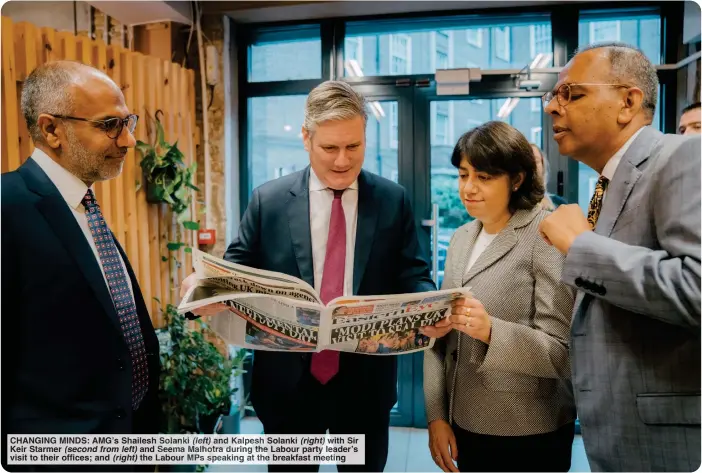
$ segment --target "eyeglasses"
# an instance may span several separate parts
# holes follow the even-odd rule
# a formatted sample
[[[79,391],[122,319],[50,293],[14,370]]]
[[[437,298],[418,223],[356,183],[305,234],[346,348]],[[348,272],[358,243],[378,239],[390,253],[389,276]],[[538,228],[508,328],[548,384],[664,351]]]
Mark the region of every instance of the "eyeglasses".
[[[138,119],[138,115],[131,114],[124,118],[111,118],[104,120],[93,120],[84,118],[60,115],[51,115],[57,118],[81,121],[99,124],[99,128],[105,132],[110,139],[116,139],[120,136],[125,125],[127,126],[128,131],[132,134],[134,133]]]
[[[572,96],[572,92],[571,88],[577,86],[598,86],[619,87],[626,88],[630,87],[629,85],[604,83],[571,83],[573,84],[563,83],[554,91],[547,92],[542,98],[542,103],[544,108],[556,97],[557,101],[560,106],[565,107],[571,100]]]

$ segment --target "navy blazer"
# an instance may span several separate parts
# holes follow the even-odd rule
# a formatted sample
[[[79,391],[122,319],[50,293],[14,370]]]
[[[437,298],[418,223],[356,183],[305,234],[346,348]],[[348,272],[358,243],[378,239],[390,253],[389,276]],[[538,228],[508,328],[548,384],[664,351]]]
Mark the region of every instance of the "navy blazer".
[[[158,342],[136,279],[125,253],[117,244],[130,277],[148,358],[149,376],[148,393],[136,412],[131,409],[131,359],[114,306],[97,259],[69,207],[56,187],[35,161],[30,158],[16,171],[1,176],[2,215],[2,399],[3,441],[6,433],[47,434],[112,434],[157,433],[160,410],[158,392],[160,366]]]
[[[358,179],[359,192],[357,225],[354,255],[353,290],[355,295],[393,294],[430,291],[437,289],[431,279],[427,252],[420,245],[414,216],[405,189],[394,182],[362,170]],[[229,261],[261,269],[280,272],[302,279],[314,287],[314,280],[309,207],[309,167],[267,183],[254,190],[240,225],[239,235],[228,248],[224,256]],[[254,359],[251,399],[258,416],[264,421],[296,407],[286,405],[286,399],[309,368],[311,354],[256,351]],[[341,353],[340,370],[359,374],[339,391],[357,402],[363,400],[371,411],[388,411],[396,402],[397,367],[396,357]]]

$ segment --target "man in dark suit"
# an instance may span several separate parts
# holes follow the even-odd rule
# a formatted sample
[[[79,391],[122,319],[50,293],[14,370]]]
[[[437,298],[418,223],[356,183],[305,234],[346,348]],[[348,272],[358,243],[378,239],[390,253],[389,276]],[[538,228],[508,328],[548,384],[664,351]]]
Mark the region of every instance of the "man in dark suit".
[[[362,170],[365,148],[366,109],[364,99],[346,83],[329,81],[315,88],[307,99],[303,129],[304,145],[310,156],[310,167],[267,183],[254,190],[240,226],[239,234],[226,251],[225,258],[230,261],[261,269],[277,271],[301,278],[317,289],[325,303],[337,296],[409,293],[435,290],[429,271],[428,261],[420,249],[414,217],[405,190],[399,185]],[[387,459],[390,410],[396,401],[397,367],[395,357],[332,352],[308,354],[257,351],[254,358],[251,400],[267,434],[323,434],[327,429],[334,434],[365,434],[365,466],[337,465],[340,471],[383,471]],[[310,471],[310,465],[282,466],[269,465],[269,471]],[[183,283],[184,290],[192,284],[192,276]]]
[[[130,114],[119,87],[103,73],[91,67],[63,60],[39,66],[24,82],[21,103],[27,126],[37,149],[18,170],[1,175],[2,211],[2,438],[7,434],[151,434],[158,433],[158,385],[160,368],[158,342],[135,277],[126,256],[107,226],[91,188],[95,182],[114,178],[121,172],[127,150],[135,145],[133,133],[137,117]],[[7,469],[5,448],[2,463]]]

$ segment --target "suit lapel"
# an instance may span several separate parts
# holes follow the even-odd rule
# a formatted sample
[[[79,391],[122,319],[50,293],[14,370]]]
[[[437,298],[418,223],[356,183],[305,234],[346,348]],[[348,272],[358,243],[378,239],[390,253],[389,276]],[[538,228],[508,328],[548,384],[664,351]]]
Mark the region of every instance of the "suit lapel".
[[[314,276],[312,252],[309,207],[309,192],[308,188],[309,178],[309,167],[301,173],[299,178],[290,190],[291,195],[287,205],[287,211],[292,244],[301,278],[311,286],[314,287]]]
[[[457,248],[459,255],[458,263],[454,272],[454,287],[462,287],[464,284],[464,277],[466,268],[471,254],[471,250],[474,246],[478,236],[482,228],[481,222],[475,220],[475,223],[467,226],[465,231],[466,235],[464,238],[465,243],[461,248]]]
[[[76,221],[73,214],[58,190],[35,161],[30,158],[20,167],[19,171],[30,190],[42,196],[41,200],[37,203],[37,207],[49,224],[57,237],[75,260],[77,265],[105,311],[121,335],[122,331],[114,305],[97,260],[83,232]]]
[[[520,210],[516,211],[509,221],[507,225],[494,239],[477,259],[462,282],[461,286],[465,285],[473,278],[493,265],[508,253],[517,243],[517,235],[515,230],[529,224],[535,217],[541,208],[537,206],[531,210]],[[464,252],[468,255],[464,257],[465,261],[460,270],[462,276],[475,243],[476,234],[470,251]],[[482,225],[478,226],[478,232],[482,229]]]
[[[358,180],[359,191],[358,200],[358,213],[354,255],[353,282],[353,294],[357,294],[365,271],[372,245],[377,223],[378,215],[377,201],[374,197],[374,185],[371,175],[365,171],[361,171]]]
[[[647,125],[639,134],[632,143],[621,160],[610,183],[609,183],[602,207],[594,232],[597,234],[609,237],[624,206],[636,183],[642,174],[638,168],[650,155],[652,149],[663,134]],[[575,325],[578,313],[583,313],[593,297],[580,289],[575,297],[572,324],[574,332],[580,328]]]
[[[661,133],[650,127],[645,127],[634,140],[622,158],[608,187],[597,223],[595,233],[605,236],[610,236],[614,226],[629,196],[642,173],[638,168],[649,156],[656,142],[660,139]]]

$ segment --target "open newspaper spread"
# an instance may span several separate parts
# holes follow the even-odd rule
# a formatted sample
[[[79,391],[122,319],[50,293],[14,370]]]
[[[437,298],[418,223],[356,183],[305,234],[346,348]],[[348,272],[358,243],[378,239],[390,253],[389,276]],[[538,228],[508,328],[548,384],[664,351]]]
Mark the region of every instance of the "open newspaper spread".
[[[470,296],[469,288],[396,295],[338,297],[324,305],[315,289],[302,280],[280,273],[256,269],[232,263],[197,250],[193,250],[193,259],[198,281],[185,295],[177,311],[182,313],[213,304],[223,308],[209,320],[210,327],[228,343],[242,347],[263,350],[313,352],[327,349],[377,355],[393,355],[409,353],[427,349],[433,346],[435,340],[420,333],[418,328],[433,325],[450,314],[451,300]]]

